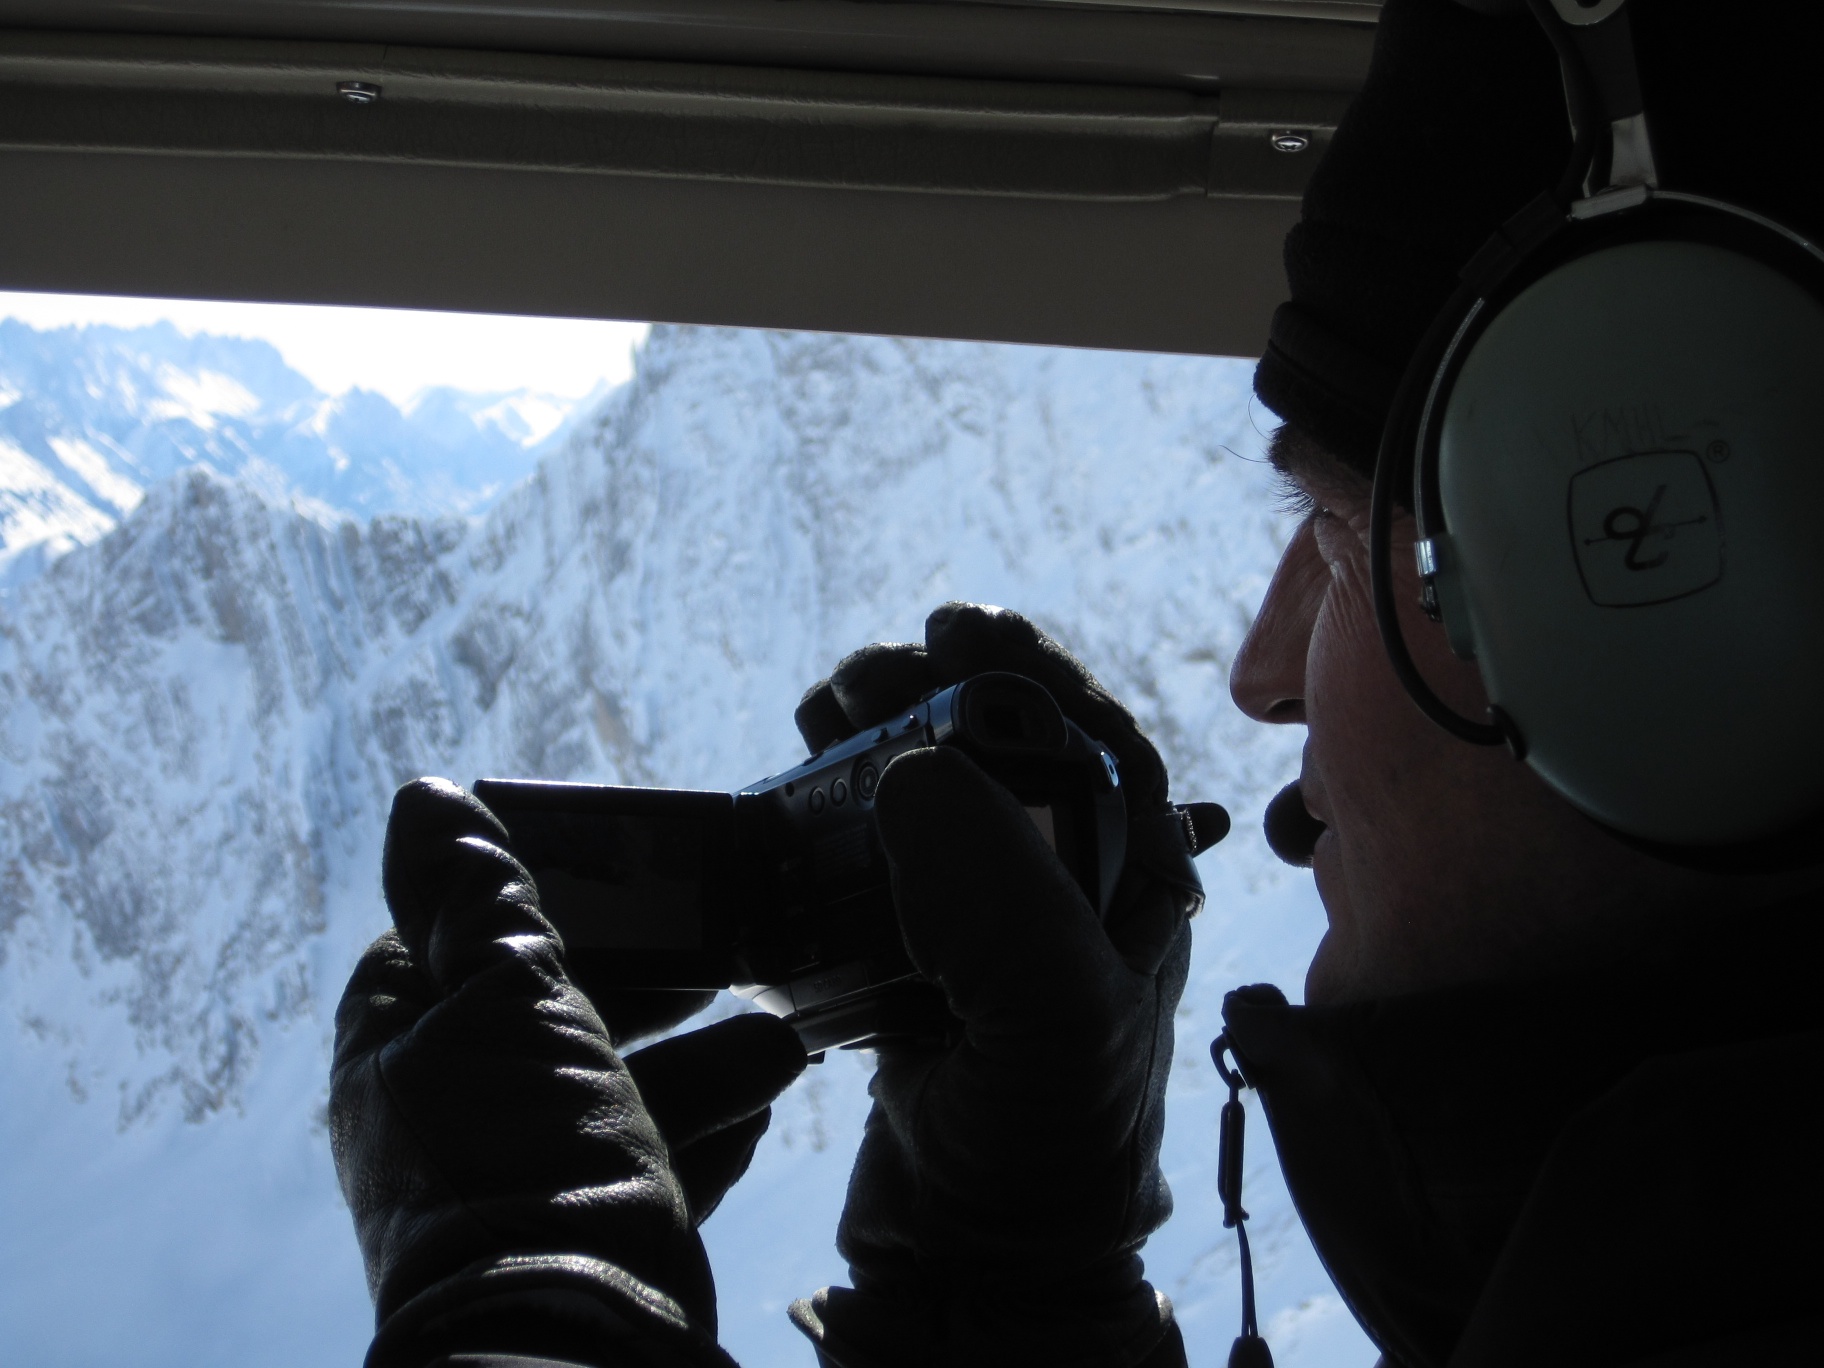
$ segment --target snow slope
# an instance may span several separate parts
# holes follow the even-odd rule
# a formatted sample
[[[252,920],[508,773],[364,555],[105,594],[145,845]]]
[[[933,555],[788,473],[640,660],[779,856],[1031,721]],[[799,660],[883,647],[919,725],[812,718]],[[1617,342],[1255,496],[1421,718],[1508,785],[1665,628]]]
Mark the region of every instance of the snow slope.
[[[150,486],[198,463],[240,477],[273,499],[296,498],[341,513],[447,513],[473,510],[530,471],[537,449],[568,417],[573,402],[528,391],[482,395],[432,388],[401,411],[381,395],[357,390],[333,398],[320,393],[263,341],[181,333],[169,323],[129,330],[98,326],[40,331],[14,320],[0,320],[0,587],[30,579],[59,554],[94,541],[137,505]]]
[[[1214,1199],[1214,1124],[1221,1093],[1205,1052],[1226,987],[1272,978],[1294,992],[1322,921],[1306,878],[1273,864],[1255,830],[1265,798],[1295,769],[1301,734],[1248,724],[1227,700],[1225,675],[1284,535],[1247,406],[1244,362],[731,330],[654,328],[634,378],[483,517],[337,521],[200,462],[153,488],[119,526],[0,601],[0,1077],[1,1324],[23,1363],[310,1365],[353,1362],[369,1329],[357,1255],[331,1176],[321,1118],[330,1014],[353,957],[386,922],[376,889],[380,835],[393,786],[421,772],[734,787],[799,755],[789,715],[802,689],[856,644],[917,636],[926,609],[953,596],[1020,606],[1077,652],[1134,707],[1171,763],[1177,795],[1229,803],[1239,832],[1201,862],[1211,893],[1180,1025],[1166,1152],[1179,1214],[1148,1250],[1153,1278],[1177,1300],[1196,1363],[1222,1363],[1238,1322],[1233,1246]],[[782,1316],[785,1301],[842,1276],[829,1242],[865,1103],[866,1056],[833,1055],[784,1099],[752,1172],[706,1227],[722,1290],[724,1340],[749,1368],[811,1361]],[[1283,1365],[1367,1365],[1373,1354],[1334,1299],[1258,1141],[1248,1169],[1264,1310]]]

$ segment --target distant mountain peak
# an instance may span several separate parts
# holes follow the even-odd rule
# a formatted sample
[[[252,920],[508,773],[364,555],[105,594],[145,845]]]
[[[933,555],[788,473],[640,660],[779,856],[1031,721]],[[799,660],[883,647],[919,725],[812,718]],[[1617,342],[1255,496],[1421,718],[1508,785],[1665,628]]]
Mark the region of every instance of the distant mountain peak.
[[[476,395],[432,389],[401,411],[383,395],[361,389],[325,396],[264,340],[182,332],[168,322],[130,329],[96,326],[39,330],[11,319],[0,321],[0,589],[25,582],[67,551],[95,540],[135,507],[150,486],[196,464],[250,479],[270,495],[360,518],[386,512],[437,515],[478,511],[531,470],[542,444],[561,431],[574,406],[560,397],[525,391]]]

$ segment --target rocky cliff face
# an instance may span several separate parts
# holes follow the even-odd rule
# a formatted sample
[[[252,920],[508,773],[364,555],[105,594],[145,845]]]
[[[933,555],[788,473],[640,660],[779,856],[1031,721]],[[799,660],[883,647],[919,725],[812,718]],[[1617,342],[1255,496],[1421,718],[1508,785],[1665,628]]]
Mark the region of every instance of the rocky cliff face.
[[[372,861],[391,788],[419,772],[491,773],[732,787],[796,757],[788,716],[798,693],[849,648],[885,636],[916,635],[923,609],[956,595],[1017,604],[1075,647],[1132,703],[1172,759],[1181,790],[1247,802],[1286,767],[1286,747],[1236,722],[1224,677],[1272,548],[1273,520],[1259,474],[1236,454],[1250,445],[1236,368],[1222,363],[764,333],[659,330],[632,385],[482,521],[316,518],[201,467],[158,487],[126,525],[23,591],[0,622],[0,712],[5,730],[4,949],[28,995],[35,965],[66,957],[125,1015],[137,1042],[130,1061],[111,1058],[126,1119],[169,1090],[192,1118],[231,1102],[256,1057],[261,1022],[306,1011],[337,986],[312,980],[309,952],[335,926],[373,927]]]
[[[1214,893],[1181,1032],[1182,1125],[1172,1132],[1181,1211],[1208,1207],[1206,1042],[1224,986],[1295,971],[1313,929],[1307,899],[1288,923],[1262,928],[1258,914],[1290,897],[1250,829],[1267,794],[1295,768],[1298,737],[1248,725],[1227,701],[1225,675],[1283,535],[1246,403],[1247,368],[1239,362],[725,330],[655,328],[632,380],[483,517],[343,519],[199,463],[153,489],[119,527],[15,591],[0,612],[0,999],[25,1032],[4,1048],[55,1069],[73,1096],[129,1133],[240,1113],[255,1130],[274,1090],[321,1099],[328,1019],[353,956],[385,923],[376,888],[380,836],[393,787],[422,772],[731,787],[778,769],[801,753],[789,716],[801,690],[857,644],[917,636],[926,609],[953,596],[1019,606],[1074,649],[1136,710],[1171,762],[1178,796],[1228,802],[1244,831],[1204,863]],[[752,1179],[713,1222],[723,1282],[781,1276],[776,1226],[821,1211],[827,1227],[793,1234],[823,1250],[862,1107],[861,1063],[827,1064],[788,1099]],[[1263,1202],[1268,1294],[1290,1307],[1324,1287],[1280,1197]],[[1173,1248],[1190,1325],[1199,1306],[1229,1305],[1227,1240],[1213,1219]],[[790,1339],[766,1293],[724,1308],[732,1344],[757,1364]],[[1275,1238],[1285,1286],[1273,1292]],[[1233,1336],[1225,1311],[1210,1343]]]
[[[342,854],[336,835],[370,806],[414,746],[364,678],[457,592],[442,562],[465,536],[464,524],[391,519],[326,526],[203,469],[158,486],[126,524],[93,547],[59,561],[0,615],[0,925],[10,991],[36,1029],[70,1041],[70,1079],[83,1094],[107,1079],[125,1123],[168,1092],[192,1120],[232,1102],[254,1064],[261,1025],[312,1010],[307,951],[328,926],[327,889]],[[87,1044],[98,1023],[131,1029],[132,1049]]]

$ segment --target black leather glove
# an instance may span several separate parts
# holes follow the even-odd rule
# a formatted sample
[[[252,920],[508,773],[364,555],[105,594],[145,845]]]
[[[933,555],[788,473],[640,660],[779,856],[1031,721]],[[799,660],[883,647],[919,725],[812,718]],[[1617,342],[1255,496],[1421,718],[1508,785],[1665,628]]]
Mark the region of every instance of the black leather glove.
[[[874,1099],[837,1237],[855,1288],[824,1290],[792,1311],[827,1363],[850,1368],[937,1363],[1173,1364],[1184,1352],[1166,1300],[1145,1283],[1138,1249],[1171,1211],[1159,1158],[1174,1012],[1187,977],[1190,918],[1202,903],[1192,852],[1203,845],[1168,801],[1166,769],[1129,714],[1077,662],[1018,614],[951,603],[928,619],[925,646],[874,646],[849,657],[800,704],[798,725],[813,750],[889,716],[924,693],[990,669],[1022,673],[1045,685],[1067,715],[1117,756],[1130,819],[1129,856],[1104,926],[1019,803],[960,752],[943,747],[901,755],[880,779],[876,811],[908,952],[922,973],[940,985],[964,1031],[953,1048],[898,1047],[882,1050],[870,1091]],[[1226,815],[1211,807],[1200,815],[1226,832]]]
[[[769,1116],[768,1104],[803,1069],[804,1054],[791,1030],[769,1016],[743,1015],[619,1059],[602,1015],[566,975],[561,941],[542,915],[529,875],[505,850],[506,832],[481,803],[445,780],[419,780],[398,791],[387,833],[383,881],[396,929],[379,938],[361,959],[338,1010],[330,1105],[332,1149],[364,1257],[378,1325],[368,1364],[417,1368],[453,1355],[539,1356],[587,1365],[732,1363],[717,1346],[713,1282],[696,1228],[745,1169]],[[610,1006],[625,1035],[654,1028],[703,1004],[701,996],[640,995]]]

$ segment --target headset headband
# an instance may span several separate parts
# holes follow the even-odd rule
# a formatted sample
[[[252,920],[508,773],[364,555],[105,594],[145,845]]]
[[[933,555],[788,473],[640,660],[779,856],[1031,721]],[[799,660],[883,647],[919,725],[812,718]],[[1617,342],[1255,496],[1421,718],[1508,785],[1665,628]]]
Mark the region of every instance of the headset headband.
[[[1371,501],[1371,589],[1376,620],[1393,670],[1411,698],[1432,721],[1460,739],[1478,745],[1508,745],[1518,760],[1525,757],[1525,740],[1497,706],[1486,724],[1463,716],[1442,699],[1421,675],[1399,626],[1391,572],[1391,535],[1396,486],[1413,474],[1410,458],[1432,422],[1445,362],[1477,322],[1489,298],[1523,261],[1568,223],[1609,210],[1638,206],[1658,183],[1626,0],[1600,0],[1586,7],[1577,0],[1525,0],[1560,57],[1573,140],[1571,156],[1557,186],[1535,198],[1492,236],[1461,270],[1461,286],[1422,339],[1394,397],[1377,456]],[[1424,609],[1435,622],[1441,616],[1431,584],[1439,568],[1439,547],[1422,526],[1414,552],[1426,590]]]

